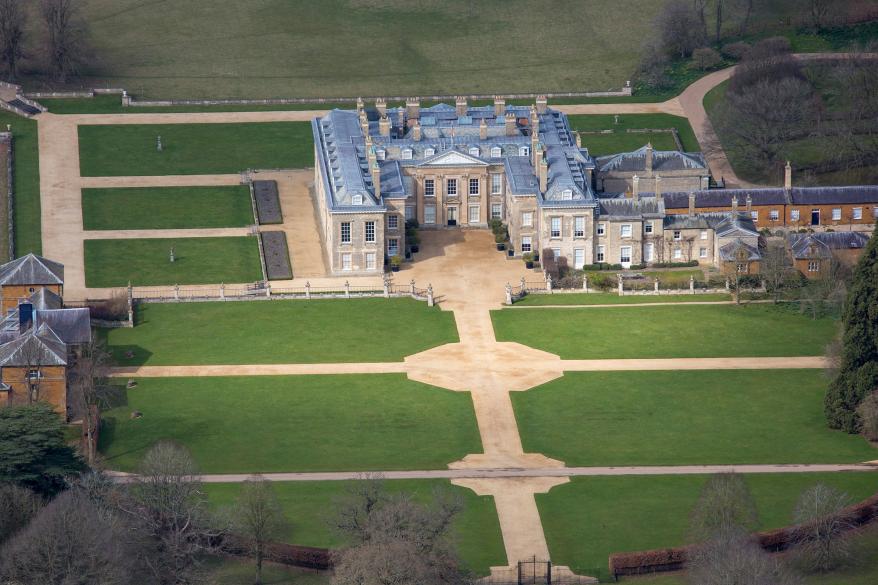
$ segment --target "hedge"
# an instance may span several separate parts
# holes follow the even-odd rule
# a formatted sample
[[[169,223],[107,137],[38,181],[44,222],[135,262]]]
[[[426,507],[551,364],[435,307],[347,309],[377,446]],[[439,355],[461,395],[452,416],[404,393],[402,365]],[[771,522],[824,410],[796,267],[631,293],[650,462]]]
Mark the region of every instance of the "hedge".
[[[667,262],[653,263],[650,267],[657,268],[676,268],[695,267],[699,266],[699,261],[689,261],[687,262]]]
[[[333,552],[328,549],[281,543],[266,543],[264,550],[264,559],[269,561],[287,565],[322,570],[330,569],[332,562],[331,557]],[[245,539],[236,535],[227,534],[222,537],[218,547],[220,551],[228,555],[249,557],[253,556],[251,548]]]

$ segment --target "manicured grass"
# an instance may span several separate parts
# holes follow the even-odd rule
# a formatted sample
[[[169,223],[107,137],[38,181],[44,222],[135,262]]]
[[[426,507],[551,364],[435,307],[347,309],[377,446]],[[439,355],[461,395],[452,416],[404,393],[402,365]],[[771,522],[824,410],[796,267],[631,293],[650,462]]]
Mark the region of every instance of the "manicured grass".
[[[108,343],[119,365],[231,364],[365,362],[401,361],[405,356],[458,340],[453,315],[411,299],[376,299],[347,300],[283,300],[255,302],[172,304],[141,304],[137,306],[136,325],[133,329],[115,329],[107,332]],[[125,359],[124,352],[130,349],[135,351],[134,359]]]
[[[557,354],[566,359],[726,357],[741,356],[810,356],[823,355],[825,346],[836,332],[836,323],[828,318],[814,320],[787,307],[767,305],[736,306],[732,305],[679,305],[672,306],[603,308],[575,311],[567,309],[528,311],[509,309],[491,312],[496,336],[499,341],[514,341]]]
[[[685,294],[663,295],[636,295],[622,296],[612,293],[564,293],[562,294],[530,294],[514,304],[519,305],[544,306],[615,304],[660,303],[667,302],[699,302],[728,301],[731,297],[725,294],[697,294],[693,295]]]
[[[823,414],[823,398],[827,382],[821,370],[721,370],[695,371],[567,372],[564,377],[529,391],[511,394],[525,452],[538,452],[564,461],[570,466],[825,463],[848,463],[878,459],[878,451],[860,436],[828,429]]]
[[[251,559],[234,557],[212,557],[203,561],[203,568],[206,573],[207,582],[213,585],[239,585],[252,583],[255,578],[255,561]],[[263,566],[263,585],[330,585],[330,572],[318,572],[275,563],[265,562]]]
[[[123,176],[193,174],[224,174],[237,173],[246,169],[302,168],[313,165],[313,145],[310,122],[274,122],[264,123],[122,125],[79,126],[81,176]],[[163,148],[160,152],[156,147],[157,136],[161,136]]]
[[[150,113],[227,112],[274,111],[328,110],[334,108],[355,109],[355,102],[345,103],[305,103],[262,105],[258,104],[242,105],[229,104],[217,105],[159,106],[145,106],[123,107],[121,103],[121,95],[97,95],[93,98],[75,98],[41,99],[40,103],[49,109],[50,113],[61,114],[127,114]]]
[[[612,553],[675,546],[686,544],[688,518],[707,476],[630,476],[614,477],[573,478],[570,483],[553,488],[548,494],[537,494],[536,498],[553,562],[570,566],[576,573],[606,575],[608,556]],[[778,528],[790,523],[793,508],[801,492],[819,482],[844,490],[855,500],[864,499],[878,490],[878,475],[866,472],[848,473],[754,474],[746,478],[757,505],[762,529]]]
[[[87,230],[113,230],[241,227],[255,223],[248,186],[216,186],[208,187],[122,188],[100,189],[82,189],[83,228]]]
[[[582,134],[583,146],[588,147],[591,155],[600,155],[634,150],[643,146],[652,140],[653,147],[658,150],[677,150],[676,146],[670,133],[628,133],[627,130],[676,128],[679,133],[685,152],[697,152],[701,149],[687,118],[665,114],[619,114],[617,125],[614,115],[572,115],[568,117],[573,130],[592,131],[613,130],[613,134],[606,135],[598,134]]]
[[[455,528],[459,554],[468,568],[480,575],[488,575],[490,566],[506,566],[506,557],[495,506],[492,496],[478,496],[469,489],[455,486],[444,480],[393,480],[383,482],[389,492],[406,492],[419,501],[430,501],[436,489],[449,491],[463,499],[464,511],[457,517]],[[330,521],[335,517],[337,500],[343,499],[355,482],[343,481],[319,481],[315,482],[275,482],[273,486],[283,506],[291,527],[285,541],[302,545],[326,548],[339,548],[345,544],[339,535],[330,528]],[[240,488],[239,484],[206,484],[205,488],[213,505],[219,508],[232,504]]]
[[[11,125],[13,136],[14,160],[14,207],[15,253],[17,257],[31,252],[39,254],[42,250],[41,241],[39,155],[37,122],[0,110],[0,128],[5,132],[7,124]],[[1,233],[6,234],[5,225]]]
[[[88,240],[84,241],[86,282],[87,287],[122,287],[130,283],[136,286],[185,284],[236,283],[256,282],[263,279],[256,237],[241,236],[236,237],[178,238]],[[175,262],[170,262],[170,248],[175,250]]]
[[[371,375],[261,376],[239,377],[159,378],[141,379],[137,387],[126,392],[125,404],[102,413],[101,451],[111,469],[133,470],[151,445],[160,440],[173,440],[188,447],[203,473],[248,473],[294,471],[440,469],[470,453],[481,453],[481,443],[470,396],[410,381],[402,374],[379,374]],[[143,418],[130,419],[133,410],[143,413]]]

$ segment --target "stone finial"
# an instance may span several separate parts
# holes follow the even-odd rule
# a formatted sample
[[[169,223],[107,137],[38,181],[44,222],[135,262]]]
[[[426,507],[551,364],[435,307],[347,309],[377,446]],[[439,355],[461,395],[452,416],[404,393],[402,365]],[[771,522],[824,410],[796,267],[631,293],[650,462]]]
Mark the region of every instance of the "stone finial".
[[[457,96],[455,102],[456,108],[456,112],[458,117],[466,116],[468,108],[467,102],[467,98],[464,96]]]
[[[387,104],[385,98],[377,98],[375,104],[376,109],[381,117],[386,116],[387,112]]]
[[[733,195],[731,199],[731,208],[733,213],[738,211],[738,199],[736,195]]]
[[[484,118],[482,118],[479,125],[479,132],[480,140],[485,140],[488,136],[488,131],[487,120]]]
[[[547,109],[547,97],[544,95],[537,95],[536,102],[535,106],[538,113],[541,114],[545,113]]]

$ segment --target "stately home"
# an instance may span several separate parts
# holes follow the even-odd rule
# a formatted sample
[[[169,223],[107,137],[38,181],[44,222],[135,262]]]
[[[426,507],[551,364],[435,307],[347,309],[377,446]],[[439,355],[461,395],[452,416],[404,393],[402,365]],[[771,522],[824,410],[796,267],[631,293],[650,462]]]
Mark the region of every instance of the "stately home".
[[[758,228],[768,225],[807,225],[842,220],[874,222],[878,188],[792,188],[789,170],[784,189],[708,190],[710,175],[702,154],[655,150],[648,144],[639,150],[594,159],[579,134],[571,130],[566,115],[547,106],[546,98],[538,98],[534,106],[513,106],[496,97],[493,106],[471,107],[463,97],[452,106],[445,103],[423,108],[417,99],[408,99],[404,107],[389,108],[382,99],[369,109],[359,99],[356,110],[335,110],[312,122],[315,150],[315,186],[328,264],[334,274],[373,274],[382,272],[388,259],[406,254],[405,222],[415,220],[422,229],[486,228],[493,219],[507,224],[513,256],[549,250],[575,268],[597,263],[629,265],[690,261],[751,273],[759,259]]]

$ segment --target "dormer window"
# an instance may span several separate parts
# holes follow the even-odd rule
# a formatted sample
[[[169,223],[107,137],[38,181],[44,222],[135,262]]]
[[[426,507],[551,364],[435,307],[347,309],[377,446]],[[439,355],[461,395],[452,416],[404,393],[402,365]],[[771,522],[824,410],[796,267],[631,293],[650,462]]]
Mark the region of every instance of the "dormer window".
[[[480,152],[479,148],[477,147],[471,147],[469,150],[469,154],[473,156],[479,156]]]
[[[383,149],[379,149],[376,151],[376,155],[377,159],[382,161],[385,160],[386,155],[386,151]]]
[[[363,204],[363,199],[362,195],[353,195],[352,198],[352,205],[358,206]]]
[[[413,156],[413,152],[411,148],[406,148],[402,150],[401,154],[401,158],[404,160],[411,160]]]
[[[498,158],[502,156],[502,152],[500,147],[493,147],[491,150],[491,157],[496,158]]]
[[[562,200],[572,200],[573,196],[573,191],[569,189],[566,189],[562,191]]]
[[[433,148],[426,148],[424,151],[424,155],[425,157],[429,157],[435,155],[435,149]]]
[[[522,156],[529,156],[530,152],[530,148],[527,146],[521,146],[519,149],[519,155]]]

